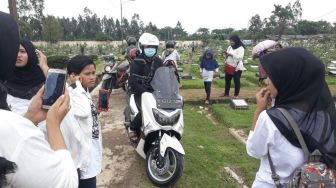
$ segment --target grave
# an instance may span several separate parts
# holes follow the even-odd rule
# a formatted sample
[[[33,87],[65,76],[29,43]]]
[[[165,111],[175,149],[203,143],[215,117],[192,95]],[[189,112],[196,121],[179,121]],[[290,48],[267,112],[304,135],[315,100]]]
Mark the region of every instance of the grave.
[[[246,99],[230,99],[230,107],[235,110],[247,110],[249,107],[246,101],[244,100]]]
[[[327,66],[328,70],[332,70],[330,71],[336,70],[336,61],[331,61]]]
[[[333,76],[335,76],[336,78],[336,70],[334,71],[330,71],[332,70],[328,71],[328,75]]]
[[[178,67],[177,70],[179,72],[183,72],[183,68],[182,67]]]
[[[193,79],[191,74],[189,73],[186,73],[182,74],[181,78],[186,80],[190,80]]]

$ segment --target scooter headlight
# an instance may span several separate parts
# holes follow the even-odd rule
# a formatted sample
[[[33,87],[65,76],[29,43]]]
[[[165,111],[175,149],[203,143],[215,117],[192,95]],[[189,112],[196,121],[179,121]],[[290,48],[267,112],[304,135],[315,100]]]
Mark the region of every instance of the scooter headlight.
[[[158,123],[163,126],[172,125],[176,124],[178,121],[180,117],[181,112],[180,110],[176,113],[173,115],[169,117],[165,115],[158,110],[154,108],[152,109],[154,117],[157,123]]]
[[[104,69],[106,72],[110,72],[111,71],[111,67],[109,66],[105,66]]]

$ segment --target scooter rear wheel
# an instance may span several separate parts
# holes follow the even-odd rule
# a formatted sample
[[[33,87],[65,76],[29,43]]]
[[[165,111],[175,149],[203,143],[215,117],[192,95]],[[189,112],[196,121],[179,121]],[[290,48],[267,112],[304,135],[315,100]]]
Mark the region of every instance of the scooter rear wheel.
[[[183,171],[184,163],[184,159],[183,155],[174,150],[170,148],[167,148],[166,153],[163,160],[164,164],[161,168],[158,164],[158,158],[159,152],[157,147],[153,147],[147,152],[146,161],[146,170],[148,178],[151,180],[154,185],[162,187],[166,187],[172,185],[174,185],[181,176]]]

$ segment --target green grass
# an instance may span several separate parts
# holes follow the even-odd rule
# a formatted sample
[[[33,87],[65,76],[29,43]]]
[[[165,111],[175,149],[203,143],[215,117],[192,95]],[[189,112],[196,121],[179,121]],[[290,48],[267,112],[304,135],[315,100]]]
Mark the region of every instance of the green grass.
[[[209,188],[226,187],[238,187],[238,183],[225,172],[224,167],[228,166],[241,176],[244,177],[244,183],[251,186],[259,165],[257,160],[250,157],[246,154],[245,146],[233,138],[229,135],[227,127],[222,125],[214,125],[203,115],[196,112],[198,107],[187,105],[184,107],[185,133],[182,139],[182,143],[186,153],[185,158],[185,168],[183,174],[175,187],[205,187]]]
[[[336,86],[336,77],[328,75],[326,75],[325,77],[326,83],[327,81],[328,86]]]
[[[240,80],[240,86],[243,87],[256,87],[256,85],[245,78],[242,77]],[[225,87],[225,80],[223,79],[214,79],[213,82],[214,83],[214,87],[223,88]],[[231,88],[234,88],[234,82],[232,79],[231,84]]]
[[[249,109],[247,110],[235,110],[231,109],[228,103],[224,103],[226,104],[214,104],[210,106],[210,109],[215,116],[220,122],[228,127],[245,130],[244,131],[247,135],[252,125],[253,116],[255,109],[255,104],[249,104]]]
[[[203,80],[199,79],[191,80],[182,80],[184,79],[181,80],[182,84],[182,89],[200,89],[204,88],[204,84]]]
[[[104,61],[99,59],[96,61],[95,60],[96,68],[96,73],[98,74],[102,72],[104,68]]]

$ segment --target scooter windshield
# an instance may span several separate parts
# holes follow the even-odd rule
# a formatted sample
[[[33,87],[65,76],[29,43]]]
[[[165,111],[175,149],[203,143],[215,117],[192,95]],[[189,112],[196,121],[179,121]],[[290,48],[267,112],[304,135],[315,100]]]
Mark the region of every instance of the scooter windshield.
[[[167,109],[181,109],[182,107],[182,103],[181,98],[179,95],[179,84],[176,77],[174,68],[165,67],[161,67],[156,70],[156,71],[154,76],[151,82],[151,85],[154,91],[153,94],[156,100],[158,108]]]

